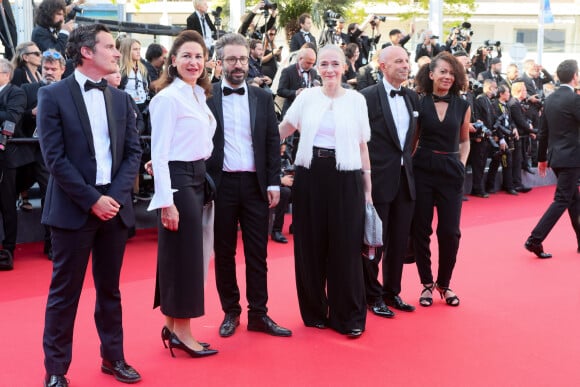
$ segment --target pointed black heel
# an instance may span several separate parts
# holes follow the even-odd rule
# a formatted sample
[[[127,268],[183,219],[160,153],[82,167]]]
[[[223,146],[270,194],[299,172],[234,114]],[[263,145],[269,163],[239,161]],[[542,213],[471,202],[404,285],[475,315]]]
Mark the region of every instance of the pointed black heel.
[[[181,341],[173,332],[170,336],[169,343],[168,343],[170,351],[172,357],[176,357],[175,356],[173,349],[176,348],[184,351],[190,356],[194,358],[205,357],[217,354],[219,352],[214,349],[210,349],[203,347],[204,349],[200,351],[196,351],[190,348]]]
[[[163,326],[161,333],[161,337],[164,348],[168,348],[168,343],[170,339],[172,333],[171,332],[166,326]],[[203,342],[199,342],[199,344],[205,348],[209,348],[211,344]]]

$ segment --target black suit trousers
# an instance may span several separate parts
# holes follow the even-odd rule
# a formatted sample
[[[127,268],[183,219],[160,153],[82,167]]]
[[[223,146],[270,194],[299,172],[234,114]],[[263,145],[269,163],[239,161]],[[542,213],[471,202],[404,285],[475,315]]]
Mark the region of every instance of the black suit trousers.
[[[568,210],[572,225],[576,235],[577,240],[580,244],[580,199],[578,191],[578,183],[580,176],[580,168],[552,168],[557,177],[557,182],[554,200],[531,233],[532,238],[537,242],[542,242],[547,236],[564,212]]]
[[[16,202],[17,198],[16,183],[16,169],[0,166],[0,213],[1,211],[4,230],[4,239],[2,243],[2,248],[14,252],[17,236],[17,215]]]
[[[215,266],[216,282],[222,308],[225,313],[239,315],[241,311],[240,300],[240,292],[237,281],[235,257],[236,253],[238,222],[241,226],[246,268],[246,295],[249,306],[248,317],[258,317],[267,313],[267,302],[268,298],[267,283],[267,249],[269,214],[268,204],[264,199],[258,182],[256,173],[246,172],[230,173],[224,172],[218,189],[215,204],[215,217],[214,230]]]
[[[363,258],[365,279],[366,298],[368,305],[380,300],[385,296],[390,297],[398,295],[401,290],[401,281],[403,269],[403,259],[406,252],[415,202],[411,197],[408,186],[406,174],[402,167],[398,192],[393,201],[386,203],[375,203],[375,208],[382,221],[383,229],[383,247],[377,249],[375,260]],[[382,266],[383,286],[377,281],[379,269],[379,257],[382,257]]]
[[[46,308],[43,342],[45,357],[45,366],[47,374],[66,374],[71,361],[72,353],[73,328],[89,257],[92,252],[92,270],[96,296],[94,318],[101,344],[101,357],[111,361],[124,360],[121,297],[119,287],[119,279],[128,232],[128,230],[118,215],[105,223],[91,214],[83,227],[77,230],[69,230],[52,227],[53,271]]]
[[[471,139],[469,158],[468,161],[472,169],[472,185],[471,194],[480,194],[484,192],[484,183],[483,185],[484,173],[487,159],[488,149],[488,143],[487,139]]]

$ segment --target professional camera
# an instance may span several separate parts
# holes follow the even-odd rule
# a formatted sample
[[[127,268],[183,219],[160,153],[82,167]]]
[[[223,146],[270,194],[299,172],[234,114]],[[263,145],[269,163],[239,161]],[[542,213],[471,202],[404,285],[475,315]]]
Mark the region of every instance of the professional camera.
[[[430,39],[439,39],[440,37],[436,35],[432,35],[431,34]]]
[[[341,17],[342,16],[338,13],[334,12],[331,10],[327,10],[324,14],[324,19],[325,23],[328,28],[328,29],[333,30],[336,26],[338,21]]]
[[[485,40],[484,43],[484,47],[485,45],[488,50],[488,51],[492,51],[494,47],[494,46],[499,50],[501,45],[501,41],[489,40]]]
[[[474,32],[471,29],[471,24],[468,22],[463,22],[461,25],[456,27],[452,28],[452,34],[455,34],[457,41],[465,41],[472,36]]]
[[[252,32],[250,36],[251,39],[260,40],[260,42],[263,38],[263,34],[260,31],[256,30]]]
[[[483,84],[480,82],[472,78],[470,79],[469,80],[469,92],[470,90],[473,94],[475,98],[476,97],[482,93],[483,93]]]
[[[373,19],[370,22],[371,26],[375,27],[377,25],[377,21],[386,22],[386,17],[384,16],[377,16],[375,15]]]
[[[264,6],[259,9],[262,10],[266,12],[268,11],[277,9],[277,4],[275,3],[273,3],[267,0],[264,0]]]
[[[285,164],[287,165],[283,165],[281,169],[284,176],[294,176],[295,174],[295,169],[296,169],[294,164]]]
[[[214,18],[214,23],[215,25],[218,29],[221,28],[222,21],[221,14],[223,10],[223,8],[219,6],[214,10],[210,12]]]
[[[15,127],[15,123],[11,121],[4,121],[2,128],[0,131],[0,151],[4,151],[6,147],[8,138],[12,137],[14,134]]]
[[[473,123],[473,125],[476,130],[475,134],[475,138],[485,138],[489,140],[490,144],[493,148],[499,148],[499,146],[495,140],[493,138],[493,133],[485,126],[483,122],[478,121],[478,122]]]
[[[66,18],[65,22],[67,22],[74,19],[77,15],[78,14],[82,14],[84,11],[84,9],[77,5],[76,4],[66,16]],[[71,5],[73,0],[66,0],[65,3],[67,6]]]

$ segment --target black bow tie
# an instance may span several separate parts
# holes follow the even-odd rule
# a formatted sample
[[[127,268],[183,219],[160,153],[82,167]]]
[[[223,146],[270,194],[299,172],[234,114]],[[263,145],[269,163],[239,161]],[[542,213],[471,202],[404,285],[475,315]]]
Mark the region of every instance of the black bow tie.
[[[301,73],[304,74],[304,73],[309,74],[310,70],[301,70]]]
[[[451,95],[447,94],[444,96],[438,96],[434,94],[433,95],[432,94],[434,103],[438,102],[442,102],[449,103],[451,100]]]
[[[233,89],[229,87],[225,87],[224,86],[223,91],[224,96],[228,96],[234,93],[241,95],[244,95],[245,93],[245,89],[242,87],[235,89]]]
[[[103,91],[106,89],[107,85],[107,81],[103,78],[101,81],[97,83],[93,82],[90,80],[86,80],[84,87],[85,92],[90,90],[93,89],[97,89]]]
[[[395,97],[396,95],[403,96],[405,95],[405,93],[404,89],[394,90],[396,89],[391,89],[390,93],[390,97]]]

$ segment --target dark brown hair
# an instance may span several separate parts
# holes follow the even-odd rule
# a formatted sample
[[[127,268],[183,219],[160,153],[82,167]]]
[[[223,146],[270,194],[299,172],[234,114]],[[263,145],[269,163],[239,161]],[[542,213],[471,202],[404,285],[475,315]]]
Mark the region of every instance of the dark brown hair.
[[[184,30],[176,37],[170,50],[169,51],[166,59],[165,68],[159,79],[152,83],[153,88],[158,92],[172,83],[175,79],[180,77],[175,66],[172,65],[172,58],[177,56],[177,53],[183,44],[190,42],[198,43],[203,49],[204,58],[208,58],[208,51],[202,36],[197,31],[189,30]],[[211,93],[211,81],[204,67],[204,75],[197,80],[197,85],[203,88],[207,97],[209,97]]]
[[[467,80],[465,76],[465,70],[463,66],[453,55],[448,52],[440,52],[428,65],[424,65],[420,68],[415,77],[415,83],[417,90],[428,95],[433,93],[433,82],[428,75],[439,65],[440,61],[446,62],[450,65],[455,76],[454,81],[449,91],[450,94],[458,95],[463,90],[466,85]]]

